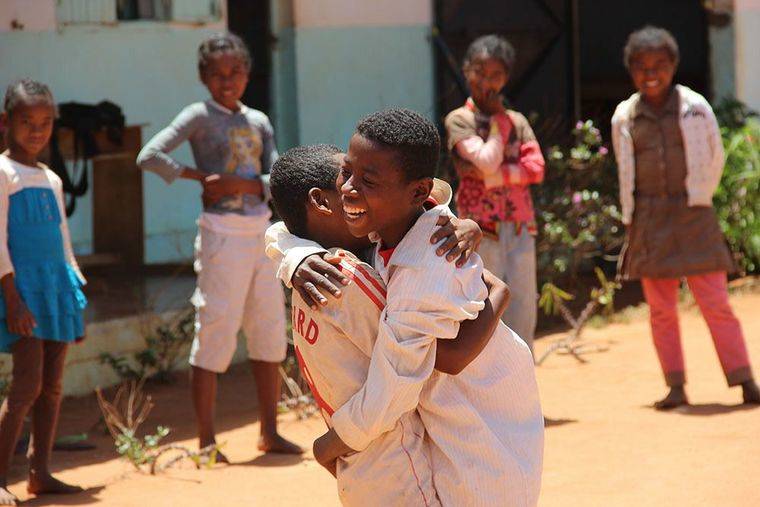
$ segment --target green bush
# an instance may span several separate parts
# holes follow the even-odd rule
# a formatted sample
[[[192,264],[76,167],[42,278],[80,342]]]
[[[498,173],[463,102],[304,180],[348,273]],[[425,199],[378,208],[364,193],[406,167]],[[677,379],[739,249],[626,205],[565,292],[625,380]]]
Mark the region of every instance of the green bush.
[[[720,224],[730,247],[739,266],[746,273],[760,273],[760,122],[754,119],[749,119],[743,123],[721,127],[726,156],[726,162],[720,185],[714,197],[714,203]]]
[[[564,286],[574,286],[581,274],[591,273],[595,267],[613,260],[622,243],[624,233],[618,203],[617,178],[614,166],[614,158],[603,142],[599,131],[590,120],[585,122],[578,122],[572,132],[574,143],[570,147],[551,146],[546,154],[546,175],[544,183],[534,189],[534,193],[539,231],[537,242],[537,256],[539,285],[549,282]]]

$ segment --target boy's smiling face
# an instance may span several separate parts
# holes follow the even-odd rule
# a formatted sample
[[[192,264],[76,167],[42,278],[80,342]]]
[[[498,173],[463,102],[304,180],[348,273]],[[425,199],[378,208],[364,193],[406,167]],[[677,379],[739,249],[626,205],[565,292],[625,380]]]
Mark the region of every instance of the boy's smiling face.
[[[364,250],[370,247],[371,243],[366,236],[355,236],[351,234],[343,217],[343,209],[340,188],[325,189],[313,188],[309,193],[307,205],[307,226],[309,238],[314,240],[327,248],[339,247],[350,251],[358,255]],[[332,157],[340,172],[346,153],[339,153]]]
[[[644,98],[653,102],[659,102],[667,98],[676,70],[676,63],[670,53],[665,49],[640,51],[631,58],[630,73],[634,85]]]
[[[230,52],[225,52],[211,57],[201,72],[201,80],[207,88],[215,101],[230,110],[237,110],[239,101],[242,97],[248,84],[250,68],[240,55]]]
[[[393,150],[385,147],[358,134],[354,134],[350,141],[348,152],[344,160],[336,184],[341,193],[344,218],[351,233],[358,238],[377,231],[386,247],[395,247],[400,241],[422,211],[422,206],[429,194],[432,187],[432,179],[428,178],[417,180],[407,181],[399,162],[399,158]]]

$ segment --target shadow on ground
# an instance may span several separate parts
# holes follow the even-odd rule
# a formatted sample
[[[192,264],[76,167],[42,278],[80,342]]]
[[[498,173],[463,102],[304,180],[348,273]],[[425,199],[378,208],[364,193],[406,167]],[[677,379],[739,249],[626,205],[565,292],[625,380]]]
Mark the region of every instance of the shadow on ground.
[[[71,495],[46,495],[32,498],[22,502],[18,505],[33,507],[50,506],[64,506],[87,505],[100,502],[96,495],[104,489],[104,486],[95,486],[87,489],[80,493]]]

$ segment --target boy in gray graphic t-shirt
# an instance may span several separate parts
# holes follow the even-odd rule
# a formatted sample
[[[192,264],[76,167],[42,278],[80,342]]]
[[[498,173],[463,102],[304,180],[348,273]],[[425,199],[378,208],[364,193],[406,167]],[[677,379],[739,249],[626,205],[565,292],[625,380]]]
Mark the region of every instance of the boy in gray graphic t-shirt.
[[[154,172],[170,183],[177,178],[194,179],[203,186],[203,212],[198,221],[195,267],[198,274],[197,287],[191,301],[196,308],[196,332],[190,355],[193,400],[198,421],[200,448],[216,443],[213,418],[215,402],[217,374],[228,368],[236,348],[238,332],[242,329],[245,334],[259,401],[261,416],[261,435],[258,448],[268,452],[301,453],[302,449],[278,435],[276,427],[276,408],[280,393],[278,365],[286,356],[286,342],[284,296],[273,265],[265,255],[263,239],[271,214],[268,205],[268,173],[277,156],[272,127],[265,113],[248,108],[240,102],[248,81],[251,63],[247,48],[239,38],[228,33],[210,37],[201,44],[198,54],[200,78],[211,94],[211,99],[188,106],[164,129],[148,142],[139,155],[137,162],[142,169]],[[190,142],[196,166],[190,169],[168,155],[186,140]]]

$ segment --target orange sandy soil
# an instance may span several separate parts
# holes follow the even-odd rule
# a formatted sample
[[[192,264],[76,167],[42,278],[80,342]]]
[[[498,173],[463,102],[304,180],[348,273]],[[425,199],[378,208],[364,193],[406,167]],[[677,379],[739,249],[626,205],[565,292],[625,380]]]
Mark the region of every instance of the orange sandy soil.
[[[587,330],[587,341],[610,346],[608,351],[586,356],[589,362],[581,365],[568,355],[553,355],[537,370],[547,424],[542,506],[760,506],[760,409],[740,405],[740,390],[727,389],[706,327],[695,309],[682,311],[682,326],[689,372],[688,388],[693,406],[670,413],[655,412],[649,405],[665,392],[644,314],[627,323]],[[89,432],[98,450],[85,452],[56,452],[54,459],[59,478],[89,487],[85,493],[69,497],[44,497],[26,500],[25,505],[185,506],[231,505],[333,506],[338,504],[332,478],[307,454],[304,458],[263,455],[254,449],[258,431],[253,390],[247,368],[236,367],[220,383],[219,430],[224,449],[235,465],[203,471],[184,466],[155,477],[138,473],[117,458],[109,438],[90,428],[99,420],[95,398],[65,399],[60,434]],[[157,404],[146,429],[160,423],[172,427],[172,441],[193,446],[194,423],[184,374],[182,380],[173,386],[150,387]],[[752,357],[760,364],[760,294],[742,294],[731,297],[735,309],[742,321]],[[318,418],[298,422],[288,415],[281,417],[281,432],[306,447],[325,428]],[[25,498],[25,458],[15,457],[9,489]],[[559,335],[550,335],[536,343],[539,354]]]

